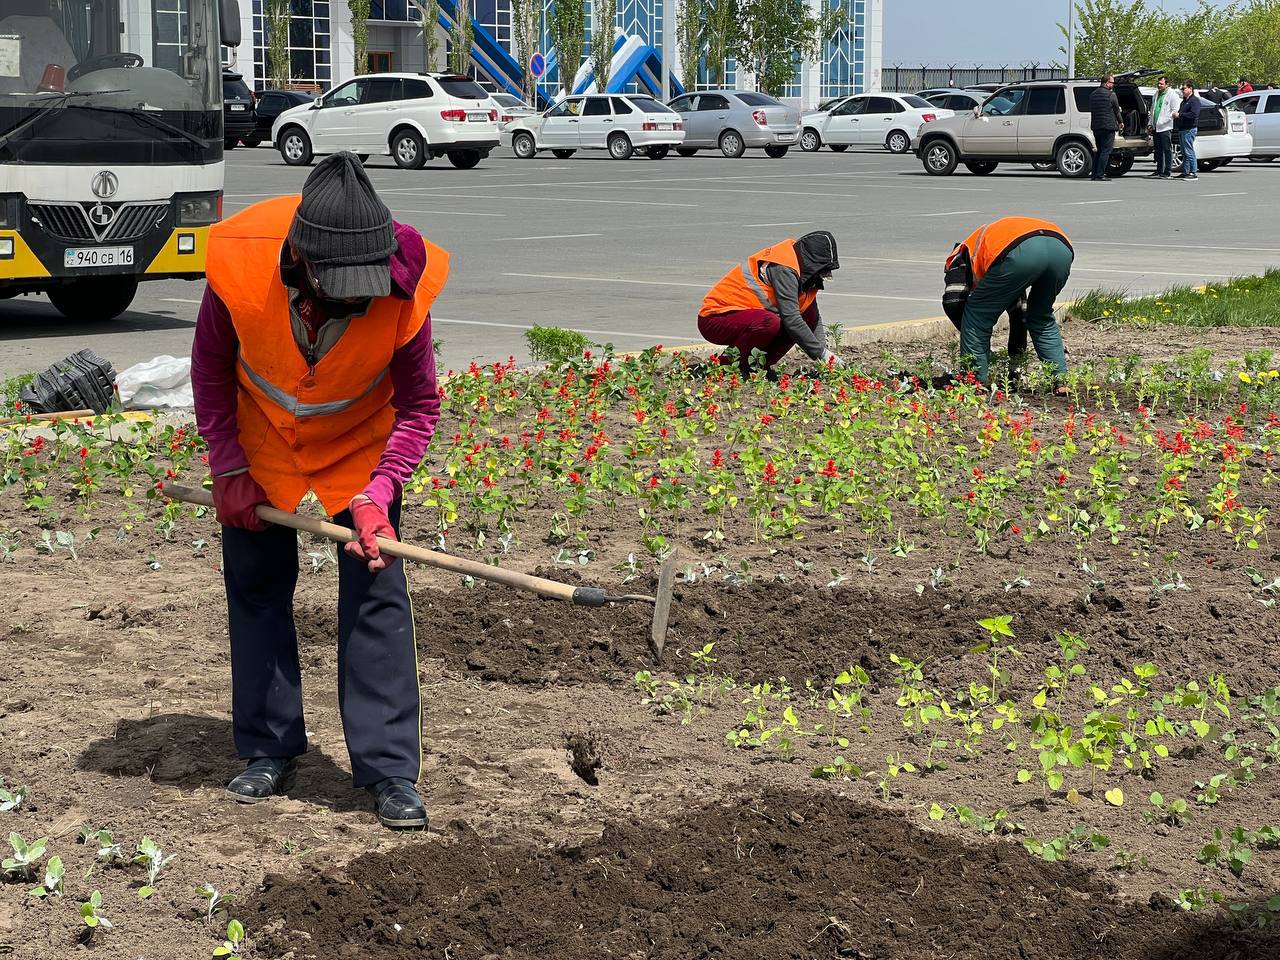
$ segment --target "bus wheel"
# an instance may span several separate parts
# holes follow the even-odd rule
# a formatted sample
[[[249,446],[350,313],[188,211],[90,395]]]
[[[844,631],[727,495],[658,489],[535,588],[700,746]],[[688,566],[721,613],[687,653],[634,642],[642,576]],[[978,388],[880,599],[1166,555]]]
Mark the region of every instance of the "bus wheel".
[[[50,300],[56,309],[67,319],[78,322],[101,322],[113,320],[128,309],[134,299],[138,285],[137,278],[130,276],[109,276],[73,280],[52,287],[47,291]]]

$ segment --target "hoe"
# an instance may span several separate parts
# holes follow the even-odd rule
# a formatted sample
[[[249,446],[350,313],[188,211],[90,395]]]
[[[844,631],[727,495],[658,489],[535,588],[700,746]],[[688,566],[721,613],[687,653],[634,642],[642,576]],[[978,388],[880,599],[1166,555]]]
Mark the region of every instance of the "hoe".
[[[655,658],[661,660],[665,642],[673,593],[676,562],[674,552],[664,561],[660,571],[656,596],[635,594],[609,595],[603,587],[575,586],[450,555],[418,546],[379,538],[379,549],[387,555],[492,582],[500,583],[545,597],[587,607],[601,607],[607,604],[635,602],[653,604],[654,610],[650,641]],[[322,520],[280,510],[264,504],[257,507],[256,512],[263,521],[307,532],[343,544],[357,540],[354,530]],[[192,504],[213,508],[213,496],[207,489],[165,484],[165,496]]]

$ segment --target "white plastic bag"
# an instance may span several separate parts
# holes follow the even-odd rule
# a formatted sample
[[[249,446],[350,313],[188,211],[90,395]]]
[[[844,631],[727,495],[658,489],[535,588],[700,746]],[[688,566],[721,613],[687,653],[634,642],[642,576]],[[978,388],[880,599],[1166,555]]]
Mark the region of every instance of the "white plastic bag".
[[[164,355],[135,365],[119,373],[116,378],[116,386],[122,406],[127,409],[180,408],[189,408],[194,406],[193,391],[191,381],[191,359],[187,357],[180,358]]]

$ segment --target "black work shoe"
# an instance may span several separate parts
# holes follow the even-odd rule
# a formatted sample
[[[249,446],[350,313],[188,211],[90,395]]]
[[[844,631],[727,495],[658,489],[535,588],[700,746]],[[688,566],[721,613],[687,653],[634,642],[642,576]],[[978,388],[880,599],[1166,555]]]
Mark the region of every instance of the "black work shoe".
[[[393,777],[383,780],[367,788],[374,800],[375,811],[380,822],[385,826],[393,829],[416,828],[427,828],[428,819],[424,804],[413,783],[409,779]]]
[[[282,794],[291,788],[296,778],[297,758],[274,758],[268,757],[251,759],[245,770],[227,785],[227,793],[238,802],[249,804],[256,803],[278,794]]]

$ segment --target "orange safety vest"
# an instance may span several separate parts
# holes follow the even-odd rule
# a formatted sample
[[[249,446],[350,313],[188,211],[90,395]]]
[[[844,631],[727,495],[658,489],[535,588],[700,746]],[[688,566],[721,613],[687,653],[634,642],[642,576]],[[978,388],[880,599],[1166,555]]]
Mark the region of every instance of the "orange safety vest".
[[[967,250],[972,267],[974,287],[985,274],[1005,258],[1024,240],[1037,236],[1051,236],[1059,239],[1070,248],[1071,244],[1062,228],[1050,221],[1029,217],[1005,217],[978,228],[952,252],[947,261],[948,269],[961,248]]]
[[[330,516],[342,511],[367,483],[383,452],[394,418],[389,368],[393,353],[417,336],[448,276],[449,253],[425,240],[426,265],[411,301],[392,296],[374,298],[366,314],[352,319],[343,337],[311,368],[295,340],[290,318],[289,292],[280,275],[280,254],[301,197],[294,194],[260,202],[213,226],[209,236],[206,263],[207,283],[228,310],[239,341],[237,417],[240,441],[248,458],[250,471],[275,507],[292,512],[310,489]]]
[[[754,254],[732,269],[708,292],[699,311],[699,316],[709,316],[749,309],[764,309],[774,313],[779,312],[775,290],[762,276],[761,266],[766,263],[779,264],[800,272],[800,266],[794,239],[787,239]],[[817,290],[807,290],[799,293],[799,308],[802,314],[817,300]]]

